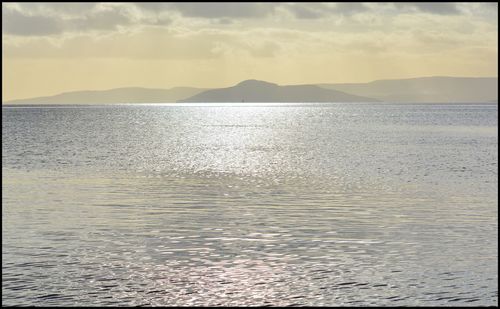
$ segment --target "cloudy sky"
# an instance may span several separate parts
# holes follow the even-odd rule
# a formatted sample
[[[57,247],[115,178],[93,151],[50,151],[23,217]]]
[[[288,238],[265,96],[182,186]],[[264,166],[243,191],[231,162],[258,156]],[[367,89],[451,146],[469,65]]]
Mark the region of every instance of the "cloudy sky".
[[[14,99],[48,95],[77,90],[97,90],[133,86],[156,88],[169,88],[177,86],[226,87],[250,78],[283,84],[351,82],[365,82],[380,79],[432,76],[498,76],[498,3],[448,3],[2,3],[2,75],[3,101]]]

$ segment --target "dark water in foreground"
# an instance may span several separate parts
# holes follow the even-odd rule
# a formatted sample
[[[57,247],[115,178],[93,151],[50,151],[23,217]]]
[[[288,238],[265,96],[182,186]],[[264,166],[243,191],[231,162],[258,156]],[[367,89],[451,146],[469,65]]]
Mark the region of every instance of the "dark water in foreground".
[[[498,105],[270,104],[235,106],[213,104],[205,106],[106,106],[2,108],[2,305],[14,305],[338,305],[498,305]]]

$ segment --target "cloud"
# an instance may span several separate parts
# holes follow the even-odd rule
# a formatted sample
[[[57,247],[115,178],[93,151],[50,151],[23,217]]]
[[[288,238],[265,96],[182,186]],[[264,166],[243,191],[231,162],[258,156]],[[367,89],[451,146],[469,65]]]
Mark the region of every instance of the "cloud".
[[[215,2],[205,3],[197,3],[186,2],[182,3],[171,3],[159,4],[153,3],[135,4],[145,8],[149,8],[160,9],[179,12],[185,17],[214,18],[255,18],[266,17],[273,13],[277,5],[273,3],[237,3],[225,2],[219,3]]]
[[[413,3],[395,3],[396,8],[404,10],[416,11],[426,13],[436,14],[443,15],[453,15],[461,13],[456,4],[449,2],[417,2]]]
[[[325,17],[328,13],[327,8],[324,4],[318,3],[310,4],[312,3],[294,3],[292,4],[284,4],[281,6],[294,15],[297,19],[315,19]]]
[[[102,4],[96,3],[68,3],[52,2],[48,3],[42,2],[13,2],[11,3],[2,3],[2,9],[5,10],[5,9],[17,11],[24,15],[31,16],[39,16],[52,17],[56,16],[65,18],[66,17],[73,17],[80,16],[87,13],[91,11],[97,7],[102,6]]]
[[[84,34],[61,38],[35,37],[17,44],[15,42],[3,44],[4,56],[10,58],[26,58],[67,59],[102,58],[109,59],[113,58],[128,59],[209,59],[221,56],[216,47],[219,42],[226,42],[233,46],[233,38],[218,34],[196,33],[188,35],[180,36],[164,28],[145,28],[144,31],[106,34],[95,36]]]
[[[334,12],[339,13],[345,15],[350,15],[370,10],[370,8],[369,8],[362,3],[354,2],[345,2],[341,3],[337,3],[335,6]]]
[[[175,24],[189,28],[211,24],[223,27],[239,25],[243,24],[258,27],[278,22],[285,26],[290,25],[295,21],[311,20],[311,22],[320,22],[335,19],[336,25],[354,22],[362,16],[361,26],[365,26],[364,21],[376,20],[380,15],[388,23],[399,15],[413,15],[432,14],[436,16],[445,16],[468,15],[477,18],[489,17],[490,20],[497,20],[497,3],[451,3],[447,2],[433,3],[429,2],[399,3],[360,3],[356,2],[330,3],[216,3],[189,2],[177,3],[168,2],[106,3],[32,3],[2,3],[3,34],[15,36],[51,36],[69,33],[105,32],[127,29],[134,31],[143,26],[165,26]]]
[[[44,16],[34,16],[26,15],[14,9],[7,7],[3,7],[2,12],[2,31],[5,33],[22,36],[31,36],[29,35],[40,36],[58,34],[64,32],[64,25],[59,20]]]
[[[123,10],[117,9],[111,9],[101,10],[89,12],[82,17],[78,18],[71,19],[67,21],[68,27],[69,29],[73,29],[77,31],[96,30],[116,30],[120,26],[125,26],[129,25],[133,23],[131,16],[126,13],[127,12]]]
[[[128,4],[108,3],[17,3],[15,4],[2,4],[2,17],[3,33],[6,34],[20,36],[44,36],[57,35],[65,33],[79,33],[91,31],[112,31],[117,30],[121,27],[147,25],[167,25],[172,21],[168,18],[159,14],[141,14],[140,11],[134,10],[135,6]]]
[[[349,17],[355,15],[363,13],[368,13],[377,14],[391,7],[391,4],[387,3],[371,3],[349,2],[343,2],[334,4],[328,3],[284,3],[280,5],[291,13],[298,19],[312,19],[325,18],[335,16],[345,16]],[[397,14],[401,12],[410,13],[427,13],[443,15],[449,15],[462,13],[454,3],[435,3],[418,2],[414,3],[395,3],[392,7],[397,9],[396,11],[392,10],[392,14]]]
[[[465,45],[489,47],[492,43],[491,36],[497,33],[497,21],[480,17],[486,6],[481,4],[452,6],[464,14],[458,16],[450,14],[455,10],[446,5],[438,8],[431,3],[380,4],[376,3],[137,3],[101,3],[78,6],[82,11],[78,12],[68,3],[60,6],[55,3],[3,3],[4,30],[3,47],[6,56],[15,58],[81,58],[176,59],[210,59],[230,57],[245,59],[249,58],[292,57],[306,53],[327,55],[337,53],[365,53],[382,54],[393,53],[444,52]],[[429,15],[421,10],[440,12]]]
[[[347,2],[343,3],[338,3],[334,4],[328,3],[286,3],[280,4],[280,7],[286,10],[292,14],[295,18],[302,19],[316,19],[325,18],[333,16],[349,16],[370,10],[370,8],[366,6],[362,3],[352,3]]]

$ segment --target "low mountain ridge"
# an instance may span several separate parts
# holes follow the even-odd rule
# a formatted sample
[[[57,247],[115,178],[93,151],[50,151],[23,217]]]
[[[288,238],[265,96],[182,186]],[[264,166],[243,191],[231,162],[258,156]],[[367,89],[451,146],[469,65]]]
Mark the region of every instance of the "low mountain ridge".
[[[192,96],[207,89],[188,87],[177,87],[169,89],[160,89],[133,87],[127,87],[125,88],[117,88],[108,90],[88,91],[78,91],[62,93],[57,95],[51,96],[23,99],[9,101],[4,104],[101,104],[124,103],[164,103],[175,102],[180,99]]]
[[[449,77],[437,76],[405,79],[379,80],[367,83],[348,83],[305,85],[283,85],[257,80],[245,80],[231,87],[212,89],[188,87],[177,87],[169,89],[160,89],[131,87],[94,91],[81,91],[67,92],[52,96],[13,100],[1,103],[10,105],[29,104],[98,104],[143,103],[206,102],[371,102],[422,103],[498,103],[498,77]]]
[[[302,102],[377,102],[378,100],[366,97],[353,95],[340,91],[322,88],[315,85],[302,85],[282,86],[272,83],[256,80],[245,80],[232,87],[213,89],[204,91],[186,99],[180,100],[178,102],[186,103],[203,102]]]
[[[321,88],[343,91],[355,95],[371,97],[386,102],[411,103],[417,102],[424,103],[479,103],[498,102],[498,78],[494,77],[456,77],[437,76],[433,77],[425,77],[404,79],[382,80],[378,80],[367,83],[318,84]]]

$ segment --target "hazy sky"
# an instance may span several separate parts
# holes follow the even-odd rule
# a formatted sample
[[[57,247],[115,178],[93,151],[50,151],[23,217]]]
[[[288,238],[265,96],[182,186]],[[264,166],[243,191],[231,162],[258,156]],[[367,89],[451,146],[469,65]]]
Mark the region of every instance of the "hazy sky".
[[[365,82],[377,79],[431,76],[498,76],[498,3],[135,3],[2,3],[2,77],[3,101],[13,99],[56,94],[62,92],[89,89],[97,90],[131,86],[158,88],[169,88],[177,86],[224,87],[252,78],[283,84],[351,82]]]

